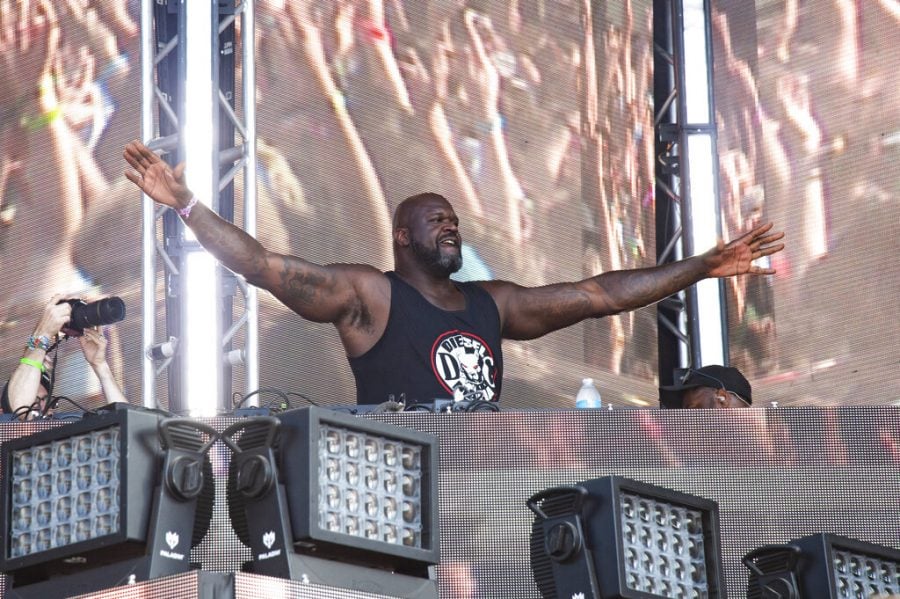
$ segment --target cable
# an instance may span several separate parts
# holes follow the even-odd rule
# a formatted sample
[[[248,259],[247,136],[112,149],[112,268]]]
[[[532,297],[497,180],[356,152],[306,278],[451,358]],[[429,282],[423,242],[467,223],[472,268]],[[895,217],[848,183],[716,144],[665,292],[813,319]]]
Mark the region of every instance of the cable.
[[[460,409],[453,411],[476,412],[484,411],[491,412],[499,412],[500,408],[497,402],[495,402],[484,400],[477,400],[469,403],[465,406],[460,406]]]
[[[242,407],[246,401],[255,395],[260,395],[264,393],[272,393],[278,395],[282,400],[284,406],[290,406],[291,403],[286,393],[276,388],[259,388],[243,396],[239,403],[233,406],[234,409],[238,409]]]
[[[293,405],[288,398],[286,394],[281,394],[282,399],[280,403],[278,399],[274,398],[265,403],[264,407],[274,412],[280,412],[288,410],[293,409]]]
[[[25,419],[29,413],[31,413],[35,408],[35,406],[39,406],[39,402],[35,402],[29,406],[21,406],[15,410],[12,413],[15,418],[21,420]]]
[[[96,410],[88,409],[74,400],[66,396],[57,396],[52,398],[50,402],[48,402],[48,406],[55,410],[57,408],[60,401],[64,400],[73,405],[77,408],[84,414],[92,413],[96,413]],[[52,414],[48,417],[54,417]]]
[[[290,392],[286,392],[286,395],[291,396],[296,396],[302,398],[310,404],[314,406],[319,406],[319,404],[314,401],[307,396],[301,393],[296,392],[292,392],[288,391]]]

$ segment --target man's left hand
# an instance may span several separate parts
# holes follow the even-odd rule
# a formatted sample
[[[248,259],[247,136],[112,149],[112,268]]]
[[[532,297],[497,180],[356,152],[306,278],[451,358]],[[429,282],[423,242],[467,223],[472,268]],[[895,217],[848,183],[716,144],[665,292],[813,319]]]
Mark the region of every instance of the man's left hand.
[[[708,277],[726,277],[744,274],[767,275],[776,273],[774,269],[755,265],[754,260],[780,252],[784,247],[783,243],[774,244],[785,236],[783,232],[769,233],[773,226],[771,222],[755,228],[727,244],[720,240],[715,248],[704,254],[703,258],[708,270]]]
[[[79,339],[85,359],[93,368],[103,364],[106,360],[106,355],[107,341],[105,337],[98,327],[92,328],[85,328],[84,333]]]

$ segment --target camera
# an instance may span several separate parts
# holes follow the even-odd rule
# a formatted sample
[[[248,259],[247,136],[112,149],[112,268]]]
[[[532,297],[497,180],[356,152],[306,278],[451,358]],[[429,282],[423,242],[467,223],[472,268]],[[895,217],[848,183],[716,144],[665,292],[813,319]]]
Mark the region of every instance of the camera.
[[[113,296],[89,303],[79,299],[64,300],[59,303],[69,303],[72,307],[70,321],[63,326],[63,332],[70,337],[77,337],[83,335],[84,329],[89,327],[109,325],[123,320],[125,316],[125,302],[119,297]]]

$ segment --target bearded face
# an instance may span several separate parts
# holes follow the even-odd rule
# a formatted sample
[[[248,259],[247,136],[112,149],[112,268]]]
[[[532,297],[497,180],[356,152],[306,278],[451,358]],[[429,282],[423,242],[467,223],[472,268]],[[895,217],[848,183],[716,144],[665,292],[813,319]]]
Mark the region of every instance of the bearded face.
[[[411,241],[411,247],[414,253],[428,271],[434,274],[442,277],[446,277],[460,270],[462,266],[462,258],[461,249],[458,245],[448,247],[446,250],[442,244],[442,240],[438,240],[437,244],[431,247],[418,241],[414,237]]]
[[[409,256],[413,258],[418,268],[436,278],[446,278],[462,268],[462,240],[458,229],[459,220],[450,204],[443,197],[436,194],[427,193],[411,197],[401,203],[396,212],[394,225],[395,229],[405,229],[407,233]]]

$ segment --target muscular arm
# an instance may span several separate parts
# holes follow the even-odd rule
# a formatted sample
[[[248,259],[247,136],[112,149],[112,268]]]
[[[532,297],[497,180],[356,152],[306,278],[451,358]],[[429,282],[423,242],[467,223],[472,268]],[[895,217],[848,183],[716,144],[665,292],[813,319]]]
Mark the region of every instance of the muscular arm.
[[[348,356],[358,356],[371,348],[383,332],[386,323],[390,299],[388,280],[379,270],[367,265],[336,264],[321,266],[294,256],[278,254],[267,250],[254,238],[202,205],[196,205],[187,222],[203,246],[228,268],[245,276],[250,283],[269,291],[290,309],[304,318],[317,322],[329,322],[335,325]]]
[[[722,242],[706,253],[673,263],[642,269],[611,271],[578,282],[557,284],[534,288],[527,288],[499,280],[481,283],[493,296],[500,312],[504,337],[516,339],[532,339],[576,323],[587,318],[601,317],[639,308],[657,302],[705,278],[733,276],[743,274],[773,274],[775,270],[754,265],[753,260],[780,251],[785,245],[773,243],[784,237],[782,233],[769,234],[772,224],[766,224],[752,230],[726,245]]]
[[[503,337],[514,339],[533,339],[577,323],[585,319],[612,315],[649,305],[683,289],[705,277],[705,268],[701,258],[695,257],[684,261],[648,268],[607,272],[578,282],[562,283],[533,288],[528,288],[502,281],[490,281],[483,284],[497,302],[503,324]]]
[[[269,291],[288,307],[304,318],[318,322],[338,323],[354,303],[358,302],[356,287],[353,280],[355,273],[374,269],[344,265],[320,266],[294,256],[284,255],[268,251],[254,238],[238,227],[226,221],[205,206],[197,203],[186,222],[202,245],[225,266],[234,272],[243,275],[249,283]]]
[[[304,318],[318,322],[330,322],[335,325],[349,355],[359,355],[371,347],[381,334],[387,319],[390,293],[389,280],[372,266],[340,264],[321,266],[297,257],[268,251],[254,238],[238,227],[224,220],[204,205],[196,202],[185,221],[205,249],[230,270],[243,276],[252,284],[269,291],[288,307]],[[172,169],[142,143],[135,141],[126,146],[124,157],[133,170],[126,171],[126,177],[158,203],[178,209],[188,206],[194,196],[184,183],[184,164]]]

